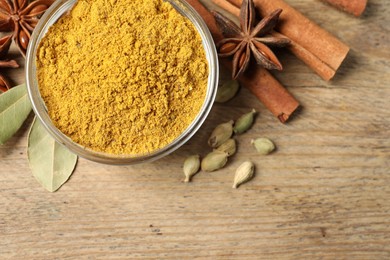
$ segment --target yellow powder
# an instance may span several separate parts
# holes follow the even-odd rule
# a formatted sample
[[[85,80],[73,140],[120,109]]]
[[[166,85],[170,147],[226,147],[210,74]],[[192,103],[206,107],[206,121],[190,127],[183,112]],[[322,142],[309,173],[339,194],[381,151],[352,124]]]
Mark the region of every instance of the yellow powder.
[[[41,95],[47,106],[50,117],[57,128],[77,143],[93,150],[114,154],[128,154],[132,155],[149,153],[170,143],[186,129],[198,114],[205,99],[208,76],[208,66],[200,36],[191,22],[182,16],[168,3],[158,0],[79,0],[68,16],[63,17],[51,27],[39,46],[37,58],[37,73]]]

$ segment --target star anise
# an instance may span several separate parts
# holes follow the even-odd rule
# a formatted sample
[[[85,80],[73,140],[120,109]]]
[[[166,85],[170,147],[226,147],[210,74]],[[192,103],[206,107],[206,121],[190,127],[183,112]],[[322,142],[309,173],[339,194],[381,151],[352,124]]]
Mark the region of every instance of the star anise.
[[[255,25],[255,8],[252,0],[243,0],[240,12],[240,23],[241,29],[232,21],[223,15],[217,12],[213,12],[216,21],[223,34],[226,38],[217,44],[218,53],[220,57],[226,57],[233,56],[233,68],[232,77],[235,79],[241,75],[248,67],[252,54],[257,63],[267,69],[273,69],[282,70],[282,66],[275,54],[273,52],[267,45],[279,47],[283,47],[290,43],[290,39],[279,37],[275,37],[270,34],[273,29],[276,25],[279,19],[282,9],[277,9],[269,15],[265,17]]]
[[[0,39],[0,69],[3,68],[18,68],[19,66],[15,60],[3,60],[4,58],[7,54],[9,50],[11,43],[11,39],[12,41],[11,35],[4,37]],[[3,92],[7,91],[11,86],[8,80],[5,76],[0,73],[0,91]]]
[[[40,17],[55,0],[38,0],[34,1],[24,0],[0,0],[0,31],[12,31],[12,37],[15,43],[18,47],[22,55],[25,57],[27,48],[32,32],[37,24]]]

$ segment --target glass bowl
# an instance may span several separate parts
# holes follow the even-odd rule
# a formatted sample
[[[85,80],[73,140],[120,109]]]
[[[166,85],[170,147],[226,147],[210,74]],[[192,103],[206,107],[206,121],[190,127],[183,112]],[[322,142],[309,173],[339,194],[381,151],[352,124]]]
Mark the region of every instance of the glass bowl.
[[[204,102],[200,111],[196,117],[183,133],[168,145],[160,149],[147,154],[139,155],[115,155],[94,151],[78,144],[74,142],[68,137],[55,127],[50,118],[44,102],[40,95],[36,72],[36,59],[38,47],[41,40],[51,26],[63,15],[71,9],[77,0],[58,0],[49,8],[41,18],[31,37],[26,56],[26,82],[29,96],[34,112],[46,129],[55,140],[66,147],[71,151],[79,156],[95,162],[117,165],[127,165],[152,161],[168,155],[180,147],[192,137],[202,125],[209,113],[213,105],[217,89],[218,79],[218,59],[214,43],[211,35],[206,25],[203,20],[195,10],[184,0],[167,0],[177,11],[192,22],[201,37],[209,67],[208,85]]]

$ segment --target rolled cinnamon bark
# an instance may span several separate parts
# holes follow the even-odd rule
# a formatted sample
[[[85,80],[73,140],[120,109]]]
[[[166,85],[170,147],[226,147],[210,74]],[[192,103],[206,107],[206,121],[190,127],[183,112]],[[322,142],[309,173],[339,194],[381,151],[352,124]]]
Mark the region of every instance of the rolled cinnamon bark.
[[[329,80],[333,78],[336,72],[349,52],[349,47],[332,35],[307,18],[305,16],[282,0],[253,0],[256,8],[259,13],[264,16],[279,8],[283,9],[278,25],[276,30],[291,40],[290,51],[306,64],[325,80]],[[242,0],[229,0],[225,0],[225,5],[223,0],[212,0],[223,8],[225,7],[220,4],[227,6],[226,1],[229,2],[237,7],[241,6]]]
[[[277,117],[284,124],[292,114],[296,111],[299,106],[299,102],[282,86],[280,82],[273,77],[266,69],[258,66],[251,68],[238,79],[246,89],[247,88],[262,102],[269,111]],[[215,42],[218,42],[224,38],[217,26],[213,15],[197,0],[186,0],[202,17],[207,25],[213,37]],[[223,65],[231,69],[231,61],[227,59],[222,60]]]
[[[269,71],[259,66],[251,68],[238,78],[241,84],[251,91],[265,106],[267,109],[283,123],[285,123],[290,117],[298,108],[300,106],[298,102],[281,84],[281,83],[270,74]],[[231,69],[232,63],[224,59],[222,61],[223,65]]]
[[[364,11],[366,7],[367,3],[367,0],[323,0],[336,7],[344,11],[352,14],[356,16],[360,16]]]
[[[225,0],[212,0],[212,2],[219,6],[226,11],[238,17],[240,13],[240,9],[238,7],[231,3]]]

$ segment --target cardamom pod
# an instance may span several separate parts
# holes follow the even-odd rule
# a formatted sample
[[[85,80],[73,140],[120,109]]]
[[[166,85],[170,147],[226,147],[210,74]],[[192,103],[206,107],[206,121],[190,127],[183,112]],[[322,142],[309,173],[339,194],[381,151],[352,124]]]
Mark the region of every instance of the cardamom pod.
[[[254,165],[252,162],[248,161],[246,161],[237,168],[235,175],[234,182],[232,187],[235,188],[248,181],[254,176]]]
[[[239,85],[238,81],[234,80],[228,80],[224,82],[218,89],[215,101],[219,103],[223,103],[228,101],[234,97],[238,91],[239,89]]]
[[[209,139],[208,138],[208,143],[210,147],[215,148],[219,146],[226,141],[232,136],[233,132],[233,126],[234,122],[232,119],[231,121],[218,125],[213,131]]]
[[[198,155],[191,155],[193,156],[189,156],[184,162],[183,169],[185,177],[185,178],[184,182],[190,182],[192,177],[193,176],[199,171],[200,167],[200,156]]]
[[[209,172],[218,170],[222,168],[226,165],[228,158],[228,157],[227,153],[222,152],[218,151],[214,151],[210,153],[205,157],[204,157],[201,163],[201,168],[204,172],[205,171]]]
[[[255,113],[256,115],[256,110],[254,109],[252,109],[252,111],[241,116],[236,122],[234,126],[234,133],[239,134],[243,133],[250,129],[253,124],[254,118]]]
[[[266,138],[258,138],[254,140],[251,140],[251,143],[255,148],[259,154],[263,155],[267,155],[274,151],[275,150],[275,146],[273,142],[270,139]]]
[[[224,152],[228,154],[228,156],[232,156],[236,151],[236,140],[231,138],[226,141],[214,150],[215,151],[219,151]]]

